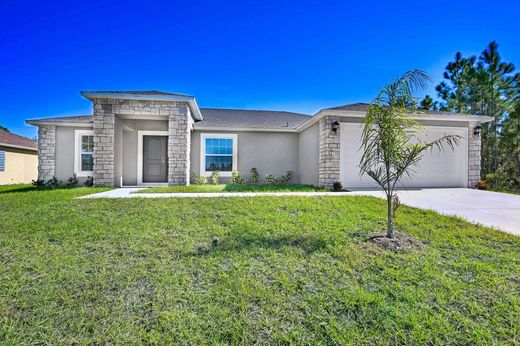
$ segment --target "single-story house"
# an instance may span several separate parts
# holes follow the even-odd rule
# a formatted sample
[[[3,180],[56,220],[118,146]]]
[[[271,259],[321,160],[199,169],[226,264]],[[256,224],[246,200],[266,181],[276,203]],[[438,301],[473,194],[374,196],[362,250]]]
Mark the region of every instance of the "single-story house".
[[[190,183],[190,175],[207,176],[216,170],[226,180],[234,169],[248,176],[251,168],[256,167],[262,181],[268,173],[279,177],[287,171],[294,171],[293,182],[328,187],[339,180],[345,188],[369,188],[375,185],[369,178],[359,175],[360,141],[363,119],[368,108],[368,104],[355,104],[323,109],[312,116],[290,112],[207,108],[199,108],[194,96],[154,91],[85,91],[80,94],[93,103],[93,115],[33,119],[26,122],[39,127],[38,145],[39,151],[39,179],[49,179],[55,175],[63,181],[74,174],[83,179],[92,176],[96,186],[141,186],[165,184],[185,185]],[[413,178],[404,184],[408,187],[472,187],[480,178],[480,123],[492,120],[487,117],[428,111],[411,116],[427,127],[426,138],[434,138],[448,133],[460,135],[463,140],[455,149],[425,154]]]
[[[28,183],[37,178],[38,170],[37,142],[28,138],[11,133],[0,128],[0,185],[24,183]]]

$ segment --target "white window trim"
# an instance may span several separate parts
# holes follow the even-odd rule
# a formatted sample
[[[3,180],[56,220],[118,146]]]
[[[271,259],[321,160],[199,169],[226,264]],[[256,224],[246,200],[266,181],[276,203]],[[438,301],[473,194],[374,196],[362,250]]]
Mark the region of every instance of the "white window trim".
[[[94,130],[75,130],[75,137],[74,158],[74,171],[77,177],[84,177],[93,176],[93,171],[81,171],[81,136],[94,136]]]
[[[200,145],[200,176],[210,176],[212,172],[210,171],[205,171],[206,147],[206,138],[232,139],[233,141],[232,166],[232,170],[238,170],[237,140],[238,137],[237,134],[215,133],[202,133],[200,136],[201,140]],[[219,172],[219,176],[224,177],[231,177],[231,172]]]
[[[143,142],[144,144],[143,137],[146,136],[169,136],[169,131],[138,131],[137,158],[137,184],[143,186],[149,186],[168,185],[168,183],[143,183]],[[168,149],[167,154],[168,156]]]

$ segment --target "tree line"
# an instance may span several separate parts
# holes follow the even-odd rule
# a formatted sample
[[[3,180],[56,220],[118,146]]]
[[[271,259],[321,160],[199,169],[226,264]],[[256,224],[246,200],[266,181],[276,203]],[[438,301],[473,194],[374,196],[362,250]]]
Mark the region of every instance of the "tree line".
[[[520,73],[515,72],[516,68],[513,63],[503,61],[498,51],[498,44],[493,40],[479,56],[472,56],[464,57],[460,52],[456,53],[454,61],[448,63],[443,74],[444,80],[435,87],[440,101],[436,101],[427,94],[421,101],[418,108],[425,110],[435,110],[494,117],[494,121],[482,125],[482,178],[489,181],[493,187],[499,189],[520,190]]]

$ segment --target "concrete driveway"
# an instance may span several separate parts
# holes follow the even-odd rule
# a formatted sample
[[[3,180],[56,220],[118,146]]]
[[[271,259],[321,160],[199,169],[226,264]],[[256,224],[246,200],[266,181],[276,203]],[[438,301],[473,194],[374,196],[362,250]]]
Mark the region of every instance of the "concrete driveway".
[[[472,222],[499,229],[516,235],[520,235],[520,195],[517,195],[472,189],[456,188],[434,189],[414,189],[397,191],[402,203],[410,206],[437,211],[442,214],[460,216]],[[356,191],[352,194],[361,195],[368,195],[378,197],[385,197],[380,191]]]

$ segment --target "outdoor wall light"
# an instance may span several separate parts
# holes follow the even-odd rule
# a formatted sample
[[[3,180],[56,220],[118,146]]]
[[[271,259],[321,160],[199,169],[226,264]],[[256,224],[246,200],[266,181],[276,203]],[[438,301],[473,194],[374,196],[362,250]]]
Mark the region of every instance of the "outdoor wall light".
[[[334,121],[331,125],[331,128],[333,133],[337,133],[337,131],[339,127],[340,123],[338,121]]]
[[[474,135],[479,136],[480,136],[482,128],[482,126],[481,125],[477,125],[474,129]]]

